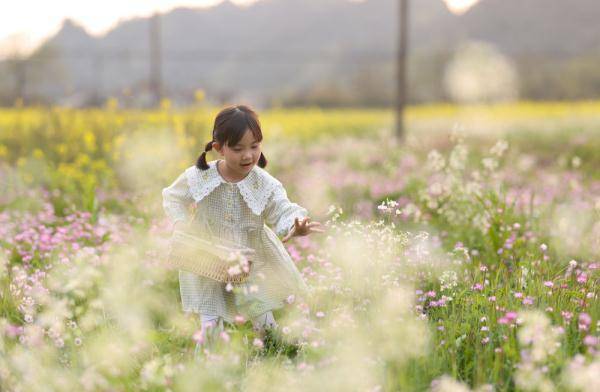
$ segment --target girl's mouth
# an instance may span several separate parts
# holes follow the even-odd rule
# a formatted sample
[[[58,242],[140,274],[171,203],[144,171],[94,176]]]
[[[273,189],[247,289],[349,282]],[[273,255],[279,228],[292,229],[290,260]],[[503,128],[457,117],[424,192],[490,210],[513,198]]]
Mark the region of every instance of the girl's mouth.
[[[241,164],[241,166],[246,167],[250,166],[252,163],[252,162],[245,164]]]

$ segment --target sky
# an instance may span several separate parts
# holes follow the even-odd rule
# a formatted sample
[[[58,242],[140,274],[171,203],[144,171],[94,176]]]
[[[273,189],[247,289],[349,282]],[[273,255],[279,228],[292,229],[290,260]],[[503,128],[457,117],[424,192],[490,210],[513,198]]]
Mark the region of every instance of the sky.
[[[57,32],[65,18],[69,18],[82,25],[90,34],[101,35],[116,25],[120,20],[140,16],[147,16],[156,11],[164,12],[179,6],[202,7],[209,7],[221,3],[223,0],[113,0],[92,1],[88,0],[20,0],[3,6],[0,15],[0,59],[18,48],[20,52],[28,53],[42,42],[45,38]],[[444,0],[452,11],[461,12],[479,0]],[[237,5],[249,5],[259,0],[229,0]]]

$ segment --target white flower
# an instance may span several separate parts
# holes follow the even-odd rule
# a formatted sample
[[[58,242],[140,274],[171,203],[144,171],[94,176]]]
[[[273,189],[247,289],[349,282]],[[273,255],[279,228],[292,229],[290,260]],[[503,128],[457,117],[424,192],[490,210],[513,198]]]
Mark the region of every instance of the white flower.
[[[385,211],[384,212],[388,209],[386,205],[385,206],[385,202],[383,202],[379,205],[378,205],[377,209],[381,211]]]
[[[569,266],[573,268],[577,267],[578,264],[576,260],[572,260],[569,262]]]
[[[451,378],[450,376],[445,375],[441,377],[432,381],[430,390],[433,392],[469,392],[470,390],[466,385],[462,383]]]
[[[584,356],[578,353],[571,361],[563,374],[563,378],[566,384],[573,390],[588,392],[594,392],[600,390],[600,377],[597,376],[600,374],[600,359],[596,358],[593,362],[587,364]]]
[[[490,153],[498,157],[501,157],[508,148],[508,142],[504,140],[500,140],[490,149]]]
[[[427,159],[427,164],[431,169],[435,171],[439,171],[444,168],[446,164],[443,156],[436,150],[433,150],[429,152]]]
[[[493,171],[498,168],[498,161],[494,158],[488,158],[490,157],[482,159],[482,164],[485,169],[489,171]]]
[[[242,271],[240,265],[235,265],[227,269],[227,271],[229,276],[232,276],[240,274]]]

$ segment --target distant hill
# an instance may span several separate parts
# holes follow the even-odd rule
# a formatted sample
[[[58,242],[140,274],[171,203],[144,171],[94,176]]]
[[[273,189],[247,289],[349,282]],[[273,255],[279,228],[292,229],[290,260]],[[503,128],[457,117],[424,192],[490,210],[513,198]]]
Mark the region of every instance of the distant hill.
[[[161,16],[162,58],[162,78],[165,94],[177,101],[190,102],[196,89],[202,89],[215,100],[246,99],[261,103],[386,105],[393,101],[394,53],[397,25],[397,0],[367,0],[363,2],[350,2],[346,0],[262,0],[249,7],[238,7],[227,1],[211,8],[179,8]],[[596,21],[600,13],[600,2],[593,0],[482,0],[465,14],[455,15],[449,12],[441,0],[412,0],[411,5],[411,32],[410,95],[413,102],[447,99],[442,84],[443,69],[459,44],[472,40],[486,41],[511,58],[517,66],[521,81],[521,95],[530,98],[564,98],[600,96],[600,67],[596,67],[600,49],[600,24]],[[135,104],[148,101],[150,62],[150,18],[136,18],[122,22],[102,37],[92,37],[82,28],[67,19],[61,30],[32,55],[31,74],[35,75],[26,90],[31,97],[48,100],[52,97],[64,100],[77,98],[79,102],[102,102],[107,96],[118,96]],[[574,82],[564,82],[571,75]]]

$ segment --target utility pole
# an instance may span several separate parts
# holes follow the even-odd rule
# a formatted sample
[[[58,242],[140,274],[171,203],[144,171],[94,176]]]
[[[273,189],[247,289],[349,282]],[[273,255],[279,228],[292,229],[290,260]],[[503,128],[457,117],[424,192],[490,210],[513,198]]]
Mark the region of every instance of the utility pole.
[[[159,104],[162,98],[162,61],[161,38],[160,13],[156,12],[150,20],[150,84],[150,90],[154,100],[154,105]]]
[[[27,67],[28,63],[25,57],[15,59],[14,63],[14,70],[15,80],[13,97],[13,102],[17,102],[17,100],[21,100],[21,102],[25,103],[26,99],[27,73]]]
[[[104,94],[104,69],[105,63],[104,56],[101,52],[97,52],[94,57],[94,62],[93,66],[96,80],[95,86],[94,97],[94,104],[100,106],[103,104],[105,99]]]
[[[408,24],[409,18],[409,0],[399,0],[399,21],[398,36],[397,59],[397,84],[396,115],[396,137],[399,142],[405,137],[404,114],[404,109],[407,101],[406,78],[408,42],[409,28]]]

